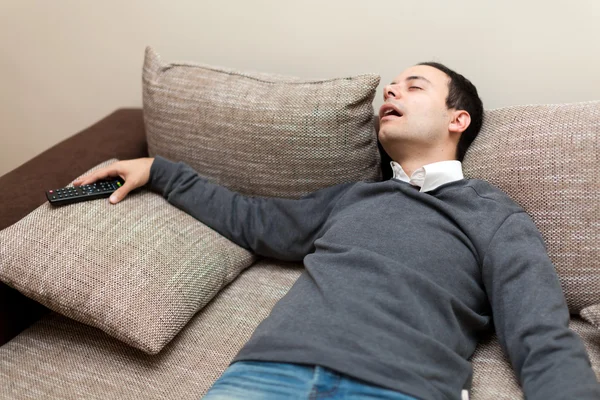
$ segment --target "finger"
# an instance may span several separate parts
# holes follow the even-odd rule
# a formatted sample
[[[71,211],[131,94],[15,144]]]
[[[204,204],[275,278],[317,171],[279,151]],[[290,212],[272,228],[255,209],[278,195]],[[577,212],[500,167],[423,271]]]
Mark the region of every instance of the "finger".
[[[111,165],[87,175],[77,179],[72,183],[76,186],[90,184],[99,180],[108,178],[109,177],[114,177],[119,176],[116,166]]]
[[[110,196],[109,200],[112,204],[116,204],[122,200],[127,196],[129,192],[136,188],[134,184],[125,182],[122,187],[118,189]]]

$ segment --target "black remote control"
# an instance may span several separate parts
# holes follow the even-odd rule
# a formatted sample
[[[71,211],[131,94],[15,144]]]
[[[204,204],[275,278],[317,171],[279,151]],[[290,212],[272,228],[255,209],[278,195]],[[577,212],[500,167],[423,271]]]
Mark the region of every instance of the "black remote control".
[[[91,184],[47,190],[46,195],[51,205],[63,205],[102,198],[106,198],[123,185],[124,180],[120,178],[115,178],[111,179],[99,180]]]

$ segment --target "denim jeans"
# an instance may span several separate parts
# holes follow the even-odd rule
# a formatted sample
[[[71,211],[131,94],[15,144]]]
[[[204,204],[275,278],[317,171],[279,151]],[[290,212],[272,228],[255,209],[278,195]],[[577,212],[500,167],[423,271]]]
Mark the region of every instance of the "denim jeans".
[[[229,366],[222,375],[213,385],[203,399],[208,400],[231,400],[235,399],[254,400],[284,400],[343,399],[382,399],[405,400],[417,400],[416,398],[388,389],[372,385],[324,367],[285,363],[250,361],[238,361]]]

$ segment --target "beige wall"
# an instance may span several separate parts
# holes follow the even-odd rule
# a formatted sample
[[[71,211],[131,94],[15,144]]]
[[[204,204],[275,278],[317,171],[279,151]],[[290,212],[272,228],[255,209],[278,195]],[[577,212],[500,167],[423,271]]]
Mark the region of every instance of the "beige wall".
[[[439,61],[462,73],[476,84],[487,109],[519,104],[575,102],[600,99],[600,4],[597,0],[579,1],[492,1],[306,0],[298,1],[274,0],[184,1],[118,0],[91,1],[79,0],[0,0],[0,130],[0,176],[120,107],[141,106],[141,67],[145,45],[153,45],[166,61],[184,60],[312,78],[322,78],[369,72],[378,72],[386,83],[404,68],[420,61]],[[381,105],[381,87],[375,105]]]

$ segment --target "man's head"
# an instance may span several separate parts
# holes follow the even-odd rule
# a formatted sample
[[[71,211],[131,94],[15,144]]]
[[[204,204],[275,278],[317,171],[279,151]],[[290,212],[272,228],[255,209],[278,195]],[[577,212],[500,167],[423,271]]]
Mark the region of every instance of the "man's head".
[[[483,105],[475,87],[468,79],[439,63],[425,62],[406,69],[384,88],[384,104],[380,109],[380,123],[379,140],[386,151],[395,161],[400,161],[410,154],[418,153],[426,158],[443,153],[449,158],[462,161],[468,148],[479,132],[483,121]]]

